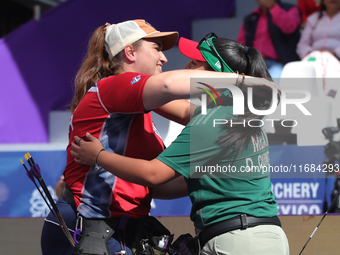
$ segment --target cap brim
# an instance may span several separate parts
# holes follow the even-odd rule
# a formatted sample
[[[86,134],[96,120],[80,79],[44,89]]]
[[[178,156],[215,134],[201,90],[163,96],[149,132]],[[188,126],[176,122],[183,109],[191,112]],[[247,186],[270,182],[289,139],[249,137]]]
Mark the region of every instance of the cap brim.
[[[162,51],[165,51],[170,49],[176,45],[178,38],[178,32],[159,32],[148,35],[142,38],[160,38],[162,42]]]
[[[189,58],[197,60],[206,62],[206,61],[202,55],[198,48],[198,42],[193,41],[182,37],[179,40],[178,46],[181,53],[185,56]]]

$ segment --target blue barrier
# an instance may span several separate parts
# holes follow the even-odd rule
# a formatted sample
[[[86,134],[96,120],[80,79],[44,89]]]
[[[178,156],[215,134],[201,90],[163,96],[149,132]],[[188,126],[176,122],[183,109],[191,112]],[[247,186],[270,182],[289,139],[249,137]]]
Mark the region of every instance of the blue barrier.
[[[270,160],[273,167],[271,175],[272,177],[273,189],[278,205],[279,215],[300,215],[321,214],[324,201],[330,204],[330,193],[332,189],[334,181],[334,177],[325,178],[325,173],[316,169],[321,165],[325,157],[323,151],[324,147],[320,146],[272,145],[270,148]],[[16,151],[12,152],[0,152],[0,217],[43,217],[48,213],[48,209],[33,183],[27,178],[26,173],[20,161],[24,156],[27,151]],[[56,198],[53,188],[59,179],[66,164],[66,153],[63,149],[53,151],[34,151],[30,153],[34,159],[39,165],[46,184],[49,188],[54,198]],[[153,200],[152,203],[151,215],[158,216],[185,216],[190,214],[191,206],[191,200],[187,197],[174,200]]]

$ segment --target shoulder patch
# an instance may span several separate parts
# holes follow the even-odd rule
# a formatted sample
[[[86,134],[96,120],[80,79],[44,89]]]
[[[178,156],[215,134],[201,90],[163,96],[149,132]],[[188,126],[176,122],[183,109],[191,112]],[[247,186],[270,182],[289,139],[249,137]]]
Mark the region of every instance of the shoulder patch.
[[[141,79],[141,75],[137,75],[139,76],[136,76],[132,79],[131,84],[132,86],[135,82],[136,83]]]

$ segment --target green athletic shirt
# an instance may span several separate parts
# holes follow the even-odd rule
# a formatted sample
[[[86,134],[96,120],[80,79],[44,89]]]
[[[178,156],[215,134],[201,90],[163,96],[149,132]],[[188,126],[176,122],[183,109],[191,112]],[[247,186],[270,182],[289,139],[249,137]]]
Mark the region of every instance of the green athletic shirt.
[[[191,219],[197,228],[202,229],[206,226],[215,223],[243,214],[259,217],[272,217],[278,214],[276,201],[272,192],[269,170],[269,152],[267,134],[262,130],[261,135],[257,137],[252,137],[250,143],[244,146],[240,154],[235,158],[230,156],[231,150],[226,148],[219,144],[220,136],[227,134],[226,126],[230,124],[231,119],[236,122],[237,116],[233,115],[232,99],[229,90],[221,94],[222,105],[215,106],[214,102],[208,103],[206,116],[200,113],[201,107],[196,108],[195,115],[172,144],[156,158],[161,161],[185,177],[190,198],[192,202]],[[240,128],[243,128],[243,124],[239,124]],[[254,126],[258,124],[250,123]]]

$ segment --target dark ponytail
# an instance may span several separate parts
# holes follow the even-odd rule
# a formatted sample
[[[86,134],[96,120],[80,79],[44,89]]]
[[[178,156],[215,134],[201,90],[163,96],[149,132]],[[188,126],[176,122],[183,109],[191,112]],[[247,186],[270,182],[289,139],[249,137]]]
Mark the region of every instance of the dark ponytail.
[[[319,13],[318,20],[320,20],[322,18],[324,10],[325,11],[326,11],[326,7],[324,3],[324,0],[321,0],[320,5]]]
[[[272,80],[265,63],[259,51],[252,47],[247,47],[235,41],[223,38],[217,38],[213,40],[213,42],[216,49],[223,59],[233,71],[256,77],[260,77],[272,81]],[[244,147],[250,143],[251,139],[262,135],[262,128],[246,126],[240,128],[240,125],[231,127],[227,125],[224,125],[228,132],[228,134],[220,137],[220,141],[221,145],[232,151],[230,157],[236,157],[241,152]],[[253,95],[253,101],[254,107],[258,110],[265,110],[269,108],[271,104],[271,93],[264,97]],[[234,121],[248,123],[249,120],[256,120],[260,123],[264,116],[254,115],[249,109],[247,105],[247,100],[245,100],[245,114],[239,117]],[[253,122],[252,125],[260,125]]]
[[[323,15],[323,12],[326,11],[326,7],[324,3],[324,0],[321,0],[320,5],[320,7],[317,20],[316,21],[312,28],[312,33],[311,31],[310,36],[311,44],[309,45],[313,45],[314,40],[313,35],[313,33],[317,26]]]

